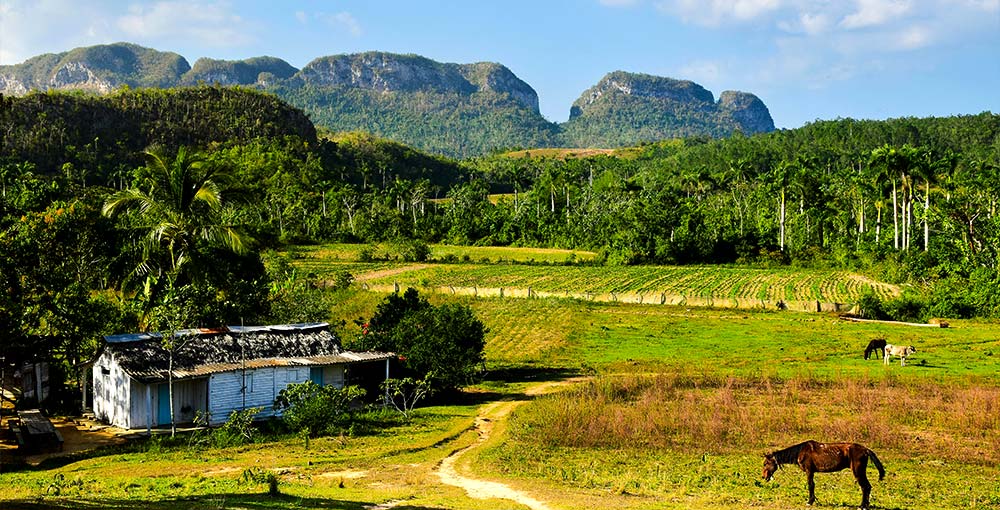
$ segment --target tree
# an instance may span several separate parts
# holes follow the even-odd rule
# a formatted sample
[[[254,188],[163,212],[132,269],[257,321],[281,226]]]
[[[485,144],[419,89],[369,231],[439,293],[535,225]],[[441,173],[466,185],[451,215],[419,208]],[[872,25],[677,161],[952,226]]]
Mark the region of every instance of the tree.
[[[152,320],[144,321],[148,327],[151,321],[164,332],[163,346],[169,354],[168,387],[171,421],[171,435],[175,434],[172,364],[175,352],[184,347],[186,341],[176,335],[176,331],[188,326],[194,315],[188,307],[191,301],[182,299],[184,283],[204,281],[207,263],[200,255],[203,247],[218,247],[237,253],[245,252],[248,240],[235,227],[224,220],[223,196],[229,175],[228,168],[217,163],[211,165],[204,155],[181,147],[172,160],[160,152],[146,152],[148,163],[139,187],[122,190],[110,196],[104,204],[103,213],[110,218],[132,212],[126,223],[141,235],[142,252],[135,273],[144,278],[144,315]]]
[[[487,329],[475,316],[468,306],[457,304],[432,305],[412,288],[408,288],[401,297],[398,292],[389,296],[381,303],[353,347],[374,350],[393,352],[399,355],[404,369],[420,378],[429,378],[433,390],[454,389],[466,384],[472,380],[484,361],[483,354]]]

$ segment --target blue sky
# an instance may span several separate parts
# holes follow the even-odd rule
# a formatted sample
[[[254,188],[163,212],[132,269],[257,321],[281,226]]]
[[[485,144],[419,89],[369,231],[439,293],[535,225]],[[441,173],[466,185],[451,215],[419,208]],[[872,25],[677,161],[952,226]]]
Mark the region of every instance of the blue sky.
[[[621,70],[694,80],[718,96],[724,89],[754,92],[767,104],[778,128],[794,128],[815,120],[842,117],[881,119],[892,117],[967,114],[989,110],[1000,114],[1000,0],[381,0],[158,1],[98,0],[0,0],[0,64],[15,64],[37,54],[62,52],[76,47],[124,41],[183,55],[192,65],[198,58],[239,59],[264,55],[280,57],[299,69],[318,56],[373,50],[418,54],[444,62],[499,61],[538,91],[542,113],[552,121],[565,121],[572,102],[606,73]]]

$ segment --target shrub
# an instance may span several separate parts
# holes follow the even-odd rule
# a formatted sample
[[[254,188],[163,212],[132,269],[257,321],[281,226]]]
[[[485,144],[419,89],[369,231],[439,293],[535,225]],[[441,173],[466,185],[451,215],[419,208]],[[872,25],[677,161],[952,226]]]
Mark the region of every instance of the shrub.
[[[936,283],[930,297],[928,305],[928,315],[932,317],[967,318],[975,316],[977,310],[971,299],[968,282],[955,278],[949,278]]]
[[[394,254],[395,258],[408,262],[423,262],[429,259],[431,251],[429,245],[424,241],[417,239],[399,239],[391,243],[389,250]]]
[[[224,424],[213,432],[212,437],[213,446],[217,448],[231,446],[236,446],[253,442],[257,439],[258,433],[253,424],[255,418],[263,409],[259,407],[255,407],[242,410],[234,410]]]
[[[365,246],[359,250],[357,257],[359,262],[371,262],[375,259],[373,247],[369,246]]]
[[[921,322],[925,320],[927,316],[927,305],[922,297],[913,293],[906,293],[895,299],[889,300],[884,304],[886,313],[894,320],[909,322]]]
[[[289,429],[295,431],[307,430],[309,434],[315,436],[334,431],[344,424],[354,402],[365,395],[365,390],[356,386],[338,388],[331,386],[321,386],[311,381],[291,385],[280,391],[274,403],[274,410],[282,412],[282,420]]]
[[[858,312],[861,317],[865,319],[876,320],[885,320],[889,318],[886,312],[882,302],[872,291],[868,291],[859,298],[857,302]]]
[[[380,386],[387,397],[390,404],[399,411],[407,420],[418,402],[431,394],[433,390],[431,386],[433,374],[428,374],[423,380],[414,380],[413,378],[395,379],[387,379]]]

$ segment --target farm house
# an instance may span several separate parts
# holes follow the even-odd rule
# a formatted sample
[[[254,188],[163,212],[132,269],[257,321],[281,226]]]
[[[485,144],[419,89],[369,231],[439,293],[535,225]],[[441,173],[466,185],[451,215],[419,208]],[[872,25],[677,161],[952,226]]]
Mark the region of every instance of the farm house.
[[[343,351],[326,323],[303,324],[197,329],[178,331],[173,362],[173,390],[174,416],[177,423],[192,422],[199,414],[208,416],[208,423],[214,425],[224,423],[232,411],[255,407],[264,408],[258,418],[273,415],[272,405],[277,394],[289,384],[311,380],[322,385],[342,386],[376,378],[380,381],[388,377],[389,362],[395,356],[388,353]],[[93,411],[96,418],[115,426],[128,429],[165,426],[170,424],[168,376],[169,356],[158,333],[108,335],[92,364]]]

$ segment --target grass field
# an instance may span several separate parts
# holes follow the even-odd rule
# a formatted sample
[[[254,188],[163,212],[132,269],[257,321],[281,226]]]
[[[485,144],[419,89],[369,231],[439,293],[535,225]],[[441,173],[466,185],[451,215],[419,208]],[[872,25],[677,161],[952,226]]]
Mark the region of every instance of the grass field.
[[[593,259],[594,253],[534,248],[432,246],[431,263],[409,264],[398,261],[363,263],[357,261],[362,245],[335,244],[312,247],[300,247],[293,251],[297,267],[322,279],[343,271],[349,272],[369,285],[415,287],[434,292],[467,293],[484,289],[496,294],[503,288],[507,296],[573,297],[595,300],[741,308],[772,308],[781,300],[793,309],[815,311],[818,302],[827,310],[834,304],[849,305],[868,292],[883,298],[895,297],[901,292],[898,286],[878,282],[858,274],[845,271],[789,268],[766,269],[719,266],[652,266],[598,267],[563,264],[572,261],[582,262]],[[432,262],[444,260],[465,262],[438,264]]]
[[[1000,324],[959,320],[949,329],[917,328],[900,325],[847,323],[831,316],[764,312],[738,313],[665,307],[563,302],[563,313],[554,320],[550,334],[523,334],[513,309],[501,314],[483,314],[495,336],[511,338],[512,346],[535,336],[563,339],[549,352],[548,364],[595,369],[599,378],[591,385],[540,399],[516,411],[506,440],[481,453],[479,467],[498,479],[521,479],[561,492],[575,503],[566,508],[585,508],[597,498],[601,505],[629,508],[797,508],[805,502],[804,476],[793,467],[780,471],[774,483],[759,481],[760,454],[808,439],[858,441],[876,450],[891,473],[885,482],[875,482],[874,503],[879,508],[996,508],[1000,503],[1000,490],[995,482],[1000,473]],[[821,506],[856,506],[861,496],[849,473],[816,475]],[[882,335],[891,342],[916,345],[918,350],[905,367],[861,358],[867,340]]]
[[[477,298],[439,293],[428,296],[433,303],[458,302],[469,305],[487,326],[487,380],[469,391],[462,402],[419,409],[414,420],[369,433],[311,440],[307,447],[302,437],[285,437],[236,448],[208,449],[154,442],[54,461],[38,468],[0,474],[0,508],[182,508],[374,508],[446,509],[525,508],[506,500],[478,500],[453,487],[442,485],[433,471],[444,457],[477,439],[470,428],[481,405],[505,399],[524,401],[507,420],[497,421],[490,440],[464,463],[470,472],[528,492],[554,510],[606,508],[779,509],[804,507],[805,475],[787,466],[768,484],[760,480],[761,454],[807,439],[859,441],[876,450],[890,474],[884,482],[873,481],[874,508],[901,509],[999,508],[1000,500],[1000,322],[951,320],[951,328],[922,328],[880,323],[849,323],[832,315],[596,302],[556,298],[525,299]],[[630,289],[671,279],[623,271],[616,280],[584,267],[433,264],[423,269],[400,263],[361,264],[342,259],[359,276],[398,271],[390,277],[461,278],[463,269],[485,277],[492,270],[510,270],[535,286],[619,285]],[[855,508],[861,495],[848,472],[816,475],[818,508]],[[369,317],[384,294],[356,290],[334,307],[333,320],[346,319],[343,335],[357,334],[354,318]],[[905,367],[861,358],[866,343],[875,336],[918,348]],[[523,389],[561,374],[590,374],[591,380],[551,395],[529,400]],[[281,497],[265,496],[266,488],[240,479],[247,468],[269,469],[280,478]],[[813,282],[815,273],[781,275],[785,282]]]

